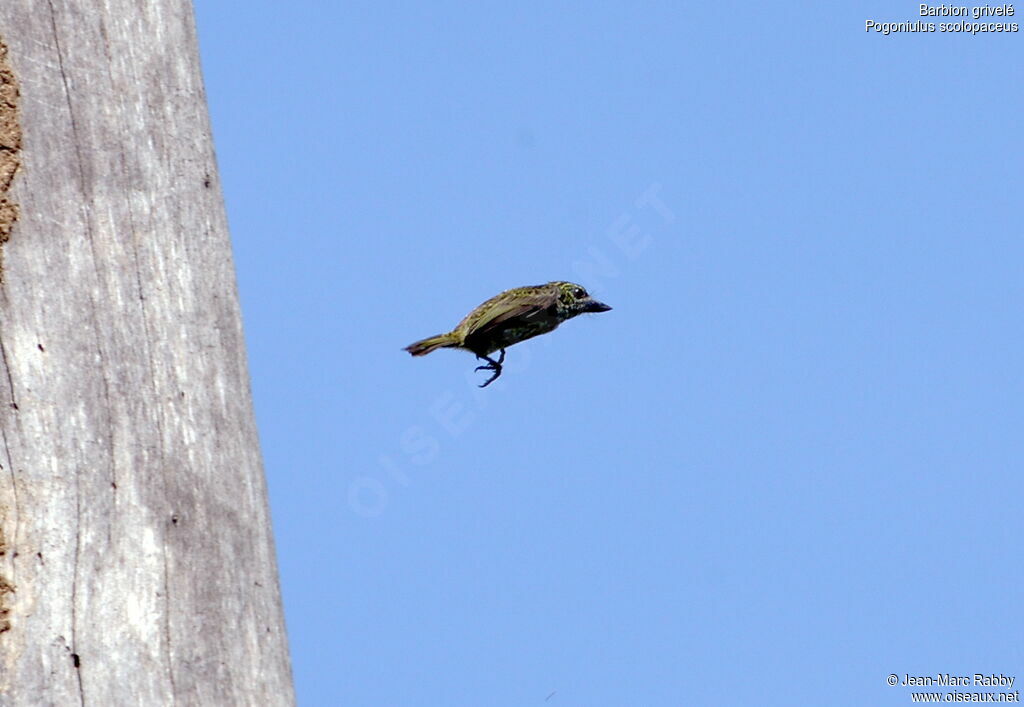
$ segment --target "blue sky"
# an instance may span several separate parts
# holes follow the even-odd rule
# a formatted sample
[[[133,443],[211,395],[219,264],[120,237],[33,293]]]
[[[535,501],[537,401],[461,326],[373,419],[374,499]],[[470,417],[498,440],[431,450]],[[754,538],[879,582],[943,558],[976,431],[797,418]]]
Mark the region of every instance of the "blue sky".
[[[1024,679],[1022,584],[1022,280],[1022,34],[865,34],[864,21],[917,21],[917,3],[420,3],[198,3],[197,16],[205,78],[235,254],[299,700],[303,705],[909,705],[911,689],[886,685],[887,675],[1002,673]],[[453,327],[470,308],[506,288],[558,279],[577,280],[615,308],[510,349],[503,378],[482,391],[472,355],[449,350],[412,360],[401,347]]]

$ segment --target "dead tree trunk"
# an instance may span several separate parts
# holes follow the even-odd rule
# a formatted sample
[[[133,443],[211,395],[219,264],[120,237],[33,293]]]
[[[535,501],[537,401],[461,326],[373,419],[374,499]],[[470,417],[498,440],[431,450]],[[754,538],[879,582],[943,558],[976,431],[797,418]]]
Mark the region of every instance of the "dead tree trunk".
[[[288,705],[294,700],[262,467],[252,407],[233,267],[201,76],[191,6],[188,0],[1,0],[0,13],[0,141],[0,240],[4,237],[0,297],[0,705]]]

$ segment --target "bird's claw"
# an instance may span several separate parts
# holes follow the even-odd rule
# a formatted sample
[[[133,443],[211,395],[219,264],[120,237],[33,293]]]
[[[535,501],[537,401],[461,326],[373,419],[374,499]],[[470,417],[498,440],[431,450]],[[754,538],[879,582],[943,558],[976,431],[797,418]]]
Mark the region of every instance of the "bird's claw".
[[[493,360],[486,356],[477,356],[489,362],[485,365],[476,367],[474,371],[487,370],[495,372],[489,379],[479,386],[481,388],[486,387],[500,376],[502,372],[502,365],[505,358],[506,349],[501,349],[500,355],[497,361]]]

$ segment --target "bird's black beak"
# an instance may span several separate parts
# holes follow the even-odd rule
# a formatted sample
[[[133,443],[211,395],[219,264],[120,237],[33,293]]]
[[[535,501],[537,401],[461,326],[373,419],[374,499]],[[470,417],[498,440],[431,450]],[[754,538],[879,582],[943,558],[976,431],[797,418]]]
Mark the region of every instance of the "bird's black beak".
[[[585,311],[595,313],[608,311],[612,309],[612,307],[596,300],[591,300],[586,304]]]

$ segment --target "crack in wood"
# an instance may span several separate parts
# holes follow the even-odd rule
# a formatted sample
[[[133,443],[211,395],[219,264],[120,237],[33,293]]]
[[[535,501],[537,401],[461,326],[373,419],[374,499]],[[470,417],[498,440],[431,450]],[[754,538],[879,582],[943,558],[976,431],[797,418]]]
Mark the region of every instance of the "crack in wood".
[[[18,114],[19,90],[16,78],[7,61],[7,46],[0,37],[0,283],[3,283],[3,244],[9,239],[13,226],[19,215],[18,205],[7,197],[7,193],[20,166],[20,154],[22,138]],[[15,586],[4,574],[0,572],[0,634],[11,629],[9,595],[15,593]],[[0,557],[6,557],[8,547],[3,525],[7,520],[7,509],[0,507]]]
[[[7,595],[15,592],[15,587],[0,573],[0,633],[8,631],[11,627],[9,618],[10,612],[10,608],[7,603]],[[5,535],[1,524],[0,526],[0,557],[6,555],[7,548]],[[0,521],[4,520],[4,514],[0,514]]]
[[[18,204],[7,197],[7,193],[20,166],[20,155],[22,136],[18,113],[18,105],[20,94],[17,80],[7,61],[7,46],[0,38],[0,283],[3,283],[3,245],[9,238],[19,214]]]

